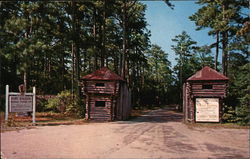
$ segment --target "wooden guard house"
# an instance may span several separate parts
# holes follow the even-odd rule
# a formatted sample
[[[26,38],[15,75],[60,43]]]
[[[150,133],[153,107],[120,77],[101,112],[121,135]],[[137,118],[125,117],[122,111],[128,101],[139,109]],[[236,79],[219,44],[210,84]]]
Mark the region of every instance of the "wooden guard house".
[[[229,79],[215,70],[207,66],[202,69],[189,78],[188,78],[186,82],[183,86],[183,104],[184,116],[184,120],[188,122],[221,122],[222,113],[223,101],[226,96],[226,92]]]
[[[95,120],[108,121],[119,120],[123,120],[127,119],[130,115],[131,109],[131,99],[128,87],[124,79],[107,68],[104,67],[92,73],[87,75],[82,78],[82,88],[86,103],[86,119]]]

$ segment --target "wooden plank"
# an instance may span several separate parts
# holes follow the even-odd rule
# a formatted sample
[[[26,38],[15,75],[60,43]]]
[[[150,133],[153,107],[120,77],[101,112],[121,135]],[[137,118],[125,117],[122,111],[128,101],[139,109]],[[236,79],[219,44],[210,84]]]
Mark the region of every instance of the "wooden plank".
[[[202,89],[202,85],[192,85],[192,87],[190,88],[195,89]]]
[[[92,116],[111,116],[111,114],[102,114],[94,113],[89,114]]]
[[[89,115],[93,118],[98,118],[96,117],[102,118],[100,117],[108,118],[112,116],[109,114],[91,114]]]
[[[219,92],[223,93],[226,91],[222,90],[194,90],[191,92],[196,93],[219,93]]]
[[[99,112],[92,112],[89,114],[93,115],[97,115],[110,116],[112,114],[105,112],[106,113],[101,112],[97,113]]]
[[[195,96],[209,97],[225,97],[225,94],[195,94],[192,96],[197,97]]]
[[[110,112],[110,109],[106,108],[107,109],[93,109],[92,113],[93,112],[104,112],[102,113]]]
[[[213,85],[213,89],[223,89],[227,88],[226,85]],[[194,85],[196,86],[192,86],[192,90],[202,89],[202,85],[198,85],[200,86]]]
[[[94,99],[93,99],[89,102],[94,103],[96,102],[94,101],[106,101],[107,103],[111,102],[111,99],[100,98],[96,98]]]
[[[101,114],[91,114],[90,117],[95,118],[110,118],[112,116],[107,114],[105,114],[107,115]]]
[[[116,90],[115,86],[116,82],[109,82],[103,81],[101,82],[105,84],[105,86],[104,87],[100,86],[96,86],[96,83],[100,83],[100,81],[98,82],[92,81],[88,81],[87,83],[86,81],[85,90],[86,92],[91,93],[99,93],[114,94],[115,90]]]
[[[213,89],[224,89],[222,90],[226,89],[226,86],[225,85],[213,85]]]
[[[112,100],[108,97],[98,96],[91,96],[91,97],[90,101],[103,100],[111,101]]]
[[[202,90],[204,91],[193,91],[192,94],[223,94],[226,92],[222,91],[206,91]]]

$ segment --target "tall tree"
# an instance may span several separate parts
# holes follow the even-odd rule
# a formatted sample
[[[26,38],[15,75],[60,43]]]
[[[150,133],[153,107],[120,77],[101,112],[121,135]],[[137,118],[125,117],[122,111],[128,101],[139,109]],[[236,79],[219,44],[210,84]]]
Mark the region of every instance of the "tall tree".
[[[204,28],[210,28],[211,30],[208,35],[216,35],[216,42],[214,46],[216,46],[215,63],[217,69],[217,60],[220,46],[219,43],[221,43],[222,51],[222,70],[223,74],[227,75],[228,69],[228,55],[232,49],[230,45],[235,42],[235,38],[236,30],[242,27],[243,24],[250,18],[245,16],[243,12],[244,12],[244,8],[248,8],[248,2],[245,0],[219,0],[215,1],[203,0],[199,0],[197,3],[203,6],[193,15],[189,18],[193,21],[195,21],[198,30]]]
[[[149,80],[151,84],[150,85],[151,89],[155,89],[151,91],[154,92],[154,97],[153,101],[155,101],[155,104],[160,105],[167,102],[168,101],[166,101],[168,97],[166,96],[168,92],[172,81],[172,76],[171,78],[172,72],[170,68],[171,66],[170,60],[169,62],[168,58],[168,54],[163,51],[160,46],[153,44],[150,49],[147,53],[148,61],[148,70],[146,74],[147,76],[147,80]]]
[[[178,109],[182,110],[182,86],[185,81],[189,77],[204,66],[207,65],[213,66],[212,63],[212,59],[210,55],[210,47],[208,46],[200,46],[202,47],[196,46],[197,42],[193,40],[192,39],[184,30],[181,34],[174,36],[176,37],[171,40],[177,44],[171,46],[173,51],[175,52],[177,56],[176,61],[177,59],[177,64],[174,68],[175,73],[176,72],[177,76],[176,87],[178,88],[179,94],[179,102],[180,108]]]

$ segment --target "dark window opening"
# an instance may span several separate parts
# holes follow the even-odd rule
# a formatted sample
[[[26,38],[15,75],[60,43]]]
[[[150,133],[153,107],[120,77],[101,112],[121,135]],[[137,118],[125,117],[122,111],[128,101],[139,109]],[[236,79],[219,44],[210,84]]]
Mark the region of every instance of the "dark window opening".
[[[95,107],[105,107],[105,101],[95,101]]]
[[[96,83],[95,86],[100,87],[104,87],[106,85],[103,83]]]
[[[202,89],[213,89],[213,86],[211,85],[202,85]]]

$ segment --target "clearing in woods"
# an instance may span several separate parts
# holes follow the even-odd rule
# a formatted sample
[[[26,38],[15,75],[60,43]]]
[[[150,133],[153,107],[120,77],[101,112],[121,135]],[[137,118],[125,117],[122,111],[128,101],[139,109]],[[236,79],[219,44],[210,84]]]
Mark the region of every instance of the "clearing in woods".
[[[97,123],[88,123],[81,125],[40,126],[33,129],[26,129],[18,131],[1,132],[1,152],[4,158],[49,158],[110,158],[131,158],[135,159],[156,158],[196,158],[200,159],[207,158],[249,158],[249,129],[210,128],[206,127],[189,126],[182,123],[182,114],[165,109],[152,111],[138,118],[128,121]]]

